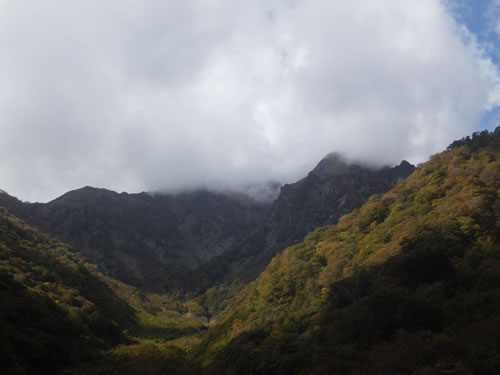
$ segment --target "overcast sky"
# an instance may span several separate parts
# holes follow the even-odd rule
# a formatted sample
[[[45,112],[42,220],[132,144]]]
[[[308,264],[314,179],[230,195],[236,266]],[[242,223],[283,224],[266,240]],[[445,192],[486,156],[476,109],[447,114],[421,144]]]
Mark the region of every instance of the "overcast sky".
[[[351,157],[377,164],[397,164],[402,158],[418,164],[456,139],[483,128],[493,129],[500,121],[500,76],[499,71],[500,1],[379,0],[340,1],[326,0],[78,0],[0,0],[0,188],[26,201],[48,201],[69,190],[88,185],[130,192],[205,187],[238,189],[271,181],[292,182],[302,177],[328,152],[339,151]]]

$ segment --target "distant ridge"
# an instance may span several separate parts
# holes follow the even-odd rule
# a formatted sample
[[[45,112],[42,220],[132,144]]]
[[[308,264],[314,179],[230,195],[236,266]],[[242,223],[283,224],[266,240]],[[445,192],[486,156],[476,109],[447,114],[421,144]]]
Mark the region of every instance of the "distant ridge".
[[[371,168],[349,161],[337,153],[329,153],[303,180],[282,186],[280,194],[274,203],[257,202],[242,194],[214,192],[199,190],[171,194],[155,193],[118,193],[107,189],[88,186],[70,191],[47,203],[31,203],[23,202],[5,193],[0,196],[0,203],[24,220],[73,245],[73,249],[86,256],[104,271],[123,282],[145,289],[160,290],[184,289],[200,291],[222,280],[250,280],[260,273],[272,256],[285,247],[303,239],[307,233],[319,226],[334,223],[342,215],[361,205],[370,195],[387,191],[401,178],[405,177],[415,168],[406,161],[395,167]]]
[[[222,281],[230,283],[234,280],[252,281],[267,265],[273,256],[288,246],[302,240],[310,232],[320,226],[336,223],[341,216],[359,207],[372,195],[386,192],[395,185],[399,179],[405,178],[414,171],[415,167],[406,161],[402,161],[398,166],[375,168],[363,166],[356,162],[349,161],[338,153],[330,153],[324,157],[308,175],[295,183],[282,186],[280,194],[266,218],[252,234],[243,242],[222,255],[214,258],[197,270],[205,273],[207,285]]]
[[[373,196],[358,209],[342,217],[338,224],[318,228],[303,240],[275,256],[258,278],[233,297],[230,304],[219,314],[202,347],[209,374],[310,374],[325,375],[335,373],[350,375],[417,374],[500,374],[500,131],[492,133],[485,131],[453,143],[449,149],[433,156],[387,193]]]
[[[222,253],[236,243],[241,242],[254,227],[261,221],[268,209],[268,205],[238,196],[210,192],[203,190],[172,195],[143,193],[132,194],[115,192],[105,189],[87,186],[66,193],[48,203],[24,203],[6,194],[0,195],[0,203],[21,218],[49,233],[73,245],[73,250],[81,253],[100,266],[103,271],[124,282],[144,289],[157,290],[181,288],[186,274],[211,258]]]

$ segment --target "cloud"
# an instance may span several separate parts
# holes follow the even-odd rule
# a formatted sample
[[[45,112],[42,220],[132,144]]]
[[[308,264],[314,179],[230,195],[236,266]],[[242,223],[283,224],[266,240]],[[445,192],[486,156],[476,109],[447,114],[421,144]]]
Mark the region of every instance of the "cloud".
[[[488,20],[488,25],[489,31],[496,32],[500,38],[500,21],[498,17],[500,16],[500,1],[498,0],[493,0],[488,3],[488,6],[486,10],[486,16]]]
[[[305,175],[327,152],[336,151],[377,164],[396,163],[405,158],[417,163],[475,129],[482,112],[499,106],[499,71],[476,40],[457,24],[444,5],[436,0],[322,1],[263,0],[247,1],[222,0],[218,1],[194,0],[176,1],[140,0],[12,2],[0,0],[0,133],[0,187],[26,200],[48,200],[72,188],[91,185],[123,191],[174,190],[199,187],[241,189],[272,181],[291,182]]]

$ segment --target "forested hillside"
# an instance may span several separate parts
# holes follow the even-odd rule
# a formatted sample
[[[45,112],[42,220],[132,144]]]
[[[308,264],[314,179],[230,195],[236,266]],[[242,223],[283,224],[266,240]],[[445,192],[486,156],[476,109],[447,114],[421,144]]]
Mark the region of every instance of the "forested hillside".
[[[494,133],[482,132],[453,143],[448,150],[434,156],[388,193],[374,196],[358,210],[344,216],[337,225],[318,228],[301,243],[287,249],[275,258],[262,274],[239,294],[236,302],[219,315],[217,324],[208,332],[202,351],[211,374],[464,374],[498,374],[500,366],[500,131]]]
[[[386,193],[374,195],[361,207],[341,217],[337,224],[319,227],[301,241],[281,251],[255,280],[244,287],[239,283],[225,284],[226,291],[217,296],[188,294],[189,286],[178,294],[144,291],[115,279],[61,241],[41,232],[0,206],[0,342],[3,354],[0,371],[9,374],[207,374],[456,374],[498,374],[500,367],[500,127],[494,133],[482,132],[455,142],[445,151],[432,157]],[[283,225],[285,237],[293,242],[293,234],[307,229],[308,218],[311,225],[324,218],[329,209],[345,203],[342,180],[349,192],[352,180],[376,181],[368,172],[349,165],[351,177],[339,174],[325,182],[320,176],[332,168],[320,163],[319,169],[296,185],[285,189],[278,203],[290,210],[293,225]],[[87,221],[88,227],[81,228],[86,211],[72,193],[71,200],[59,208],[75,219],[59,225],[66,234],[79,227],[79,233],[90,233],[98,224]],[[106,215],[109,191],[91,191],[106,198],[95,202],[94,212],[101,221]],[[4,201],[10,200],[10,207],[30,207],[2,193]],[[335,201],[315,215],[313,207],[328,201],[328,196]],[[388,181],[397,181],[398,175],[387,169]],[[104,226],[113,229],[118,221],[113,220]],[[332,195],[321,194],[333,186]],[[189,275],[197,282],[195,270]],[[56,218],[45,212],[47,220]]]
[[[406,161],[395,167],[374,168],[347,160],[337,154],[329,154],[306,177],[295,183],[283,186],[281,193],[275,203],[260,202],[242,194],[230,193],[217,193],[201,190],[176,194],[148,193],[130,194],[89,187],[71,191],[48,203],[33,203],[23,202],[5,193],[0,194],[0,204],[25,221],[71,245],[73,250],[83,255],[108,275],[144,291],[178,293],[199,293],[221,282],[228,284],[236,280],[242,285],[258,276],[274,255],[286,247],[303,239],[305,235],[318,226],[335,223],[339,217],[364,203],[372,194],[386,192],[401,178],[408,176],[415,168]],[[207,297],[203,299],[210,313],[220,310],[224,300],[234,292],[225,286],[217,288],[218,298]]]
[[[83,257],[71,251],[68,245],[33,228],[0,207],[0,346],[2,350],[1,374],[44,374],[75,373],[96,374],[102,367],[111,363],[113,371],[125,367],[117,373],[138,373],[150,366],[160,374],[165,371],[185,374],[194,367],[191,362],[186,360],[185,346],[198,342],[197,334],[205,329],[206,323],[189,312],[189,306],[156,294],[143,295],[139,290],[101,273],[96,265],[90,263]],[[163,343],[161,347],[156,346],[157,341]]]
[[[84,255],[109,275],[125,283],[147,290],[159,291],[185,289],[190,285],[197,286],[197,282],[190,277],[189,273],[211,258],[221,254],[245,239],[264,217],[268,210],[269,204],[255,201],[243,195],[214,193],[203,190],[172,195],[140,193],[136,194],[118,193],[104,189],[86,187],[68,193],[46,204],[22,202],[6,194],[0,194],[0,203],[20,218],[50,234],[72,245],[73,250]]]
[[[255,279],[265,268],[274,256],[288,246],[302,241],[306,235],[318,227],[336,223],[341,216],[361,206],[373,194],[385,193],[396,184],[398,180],[406,177],[416,168],[404,160],[398,166],[373,167],[346,159],[335,152],[325,156],[307,176],[297,182],[283,186],[279,196],[273,204],[267,216],[246,239],[219,256],[215,257],[195,271],[194,276],[203,280],[203,285],[210,288],[200,300],[211,314],[217,312],[225,305],[227,300],[243,285]]]
[[[92,271],[92,267],[81,257],[70,252],[66,245],[37,231],[6,212],[4,208],[0,207],[0,339],[2,350],[1,372],[14,374],[35,373],[53,374],[72,364],[95,357],[99,351],[128,341],[121,331],[133,324],[135,317],[131,308],[122,300],[100,279]]]

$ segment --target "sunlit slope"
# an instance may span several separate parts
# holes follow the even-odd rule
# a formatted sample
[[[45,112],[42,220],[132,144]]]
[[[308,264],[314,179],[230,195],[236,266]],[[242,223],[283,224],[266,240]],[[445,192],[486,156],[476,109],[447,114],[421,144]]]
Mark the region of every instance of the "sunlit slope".
[[[75,369],[76,373],[95,373],[105,365],[105,373],[111,373],[111,369],[124,373],[135,368],[147,367],[148,361],[170,369],[178,367],[185,362],[185,348],[198,341],[196,335],[205,329],[205,321],[188,312],[190,307],[161,295],[144,295],[136,288],[123,283],[99,272],[96,265],[90,263],[83,257],[72,252],[66,244],[35,229],[0,207],[0,345],[2,349],[1,374],[39,374],[74,373],[69,369]],[[165,343],[175,339],[170,345]]]
[[[70,364],[91,358],[100,350],[127,340],[120,331],[134,322],[133,310],[125,303],[100,279],[92,273],[91,266],[83,258],[72,253],[65,244],[39,232],[7,212],[4,208],[0,207],[0,339],[2,346],[2,360],[0,366],[8,373],[20,373],[36,371],[40,373],[53,373]]]
[[[301,243],[287,249],[275,258],[258,279],[243,290],[234,303],[221,314],[203,348],[207,364],[214,373],[237,374],[263,373],[346,374],[354,373],[379,374],[441,374],[498,373],[500,369],[500,135],[498,130],[494,133],[483,132],[453,143],[448,150],[434,156],[388,193],[373,197],[359,209],[343,217],[337,225],[319,228]]]
[[[212,286],[202,298],[202,303],[211,315],[217,314],[227,305],[227,301],[251,281],[255,280],[264,270],[274,256],[287,247],[303,241],[306,235],[318,227],[337,223],[340,217],[365,203],[374,194],[385,193],[395,186],[398,180],[409,176],[416,167],[403,160],[399,165],[392,167],[387,166],[377,168],[347,159],[335,152],[325,156],[307,176],[295,183],[282,186],[280,194],[272,206],[267,216],[243,242],[221,255],[212,259],[195,271],[196,275],[208,281],[206,286]]]

